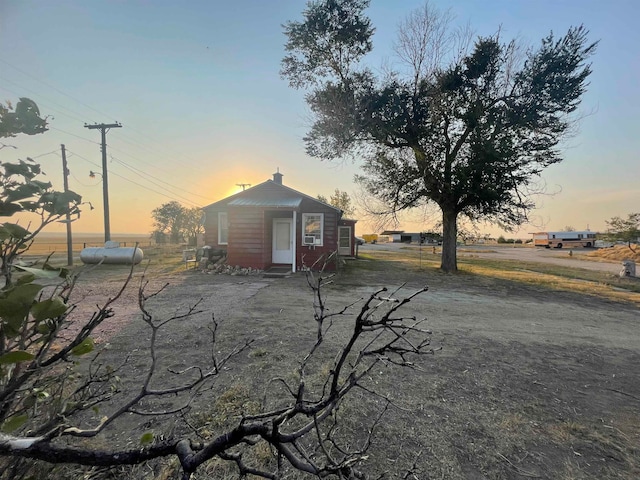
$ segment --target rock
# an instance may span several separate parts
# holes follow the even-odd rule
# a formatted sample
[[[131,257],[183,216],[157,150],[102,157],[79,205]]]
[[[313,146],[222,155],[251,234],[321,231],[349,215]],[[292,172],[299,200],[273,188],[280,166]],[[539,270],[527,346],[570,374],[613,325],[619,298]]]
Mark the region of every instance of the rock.
[[[636,265],[634,261],[630,260],[626,260],[621,263],[623,267],[620,273],[620,277],[635,277],[636,275]]]
[[[202,269],[203,273],[210,274],[223,274],[233,276],[251,276],[261,274],[263,270],[256,269],[249,267],[241,267],[237,265],[235,266],[228,265],[220,261],[214,263],[209,262],[205,264],[201,264]]]

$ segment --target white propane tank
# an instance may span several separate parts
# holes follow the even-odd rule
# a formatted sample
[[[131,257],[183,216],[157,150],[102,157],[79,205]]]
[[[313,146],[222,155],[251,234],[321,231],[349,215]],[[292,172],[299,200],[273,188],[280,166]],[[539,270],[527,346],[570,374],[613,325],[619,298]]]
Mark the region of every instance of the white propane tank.
[[[143,258],[143,252],[140,248],[134,247],[119,247],[119,242],[106,242],[104,247],[88,247],[81,250],[80,255],[81,261],[86,264],[96,264],[100,263],[109,264],[133,264],[139,264]]]

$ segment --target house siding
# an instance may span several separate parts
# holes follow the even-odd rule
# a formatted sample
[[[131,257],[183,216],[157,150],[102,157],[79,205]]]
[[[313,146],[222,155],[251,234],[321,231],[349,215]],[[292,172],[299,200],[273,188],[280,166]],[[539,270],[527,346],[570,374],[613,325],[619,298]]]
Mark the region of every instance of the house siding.
[[[229,207],[229,244],[227,250],[227,262],[231,265],[236,265],[261,269],[265,268],[263,253],[265,249],[264,240],[264,213],[261,209],[234,207]]]

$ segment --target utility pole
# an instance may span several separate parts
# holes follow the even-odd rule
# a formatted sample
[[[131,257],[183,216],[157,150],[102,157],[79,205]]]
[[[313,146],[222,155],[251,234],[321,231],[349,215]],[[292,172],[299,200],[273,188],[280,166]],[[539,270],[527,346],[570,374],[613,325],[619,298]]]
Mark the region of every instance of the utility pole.
[[[251,184],[245,183],[238,183],[240,184],[236,184],[236,186],[242,187],[243,191],[245,191],[245,188],[251,186]]]
[[[66,217],[67,248],[68,262],[68,266],[73,266],[73,246],[72,242],[71,221],[70,214],[67,210]],[[63,171],[63,177],[64,193],[66,194],[68,191],[68,177],[69,171],[67,167],[66,154],[65,145],[61,143],[61,152]]]
[[[109,210],[108,187],[107,160],[106,141],[106,132],[111,128],[120,128],[123,126],[117,122],[112,124],[97,124],[91,125],[85,124],[85,128],[92,129],[99,129],[101,133],[102,170],[103,190],[104,218],[105,242],[110,241],[111,240],[110,229]]]

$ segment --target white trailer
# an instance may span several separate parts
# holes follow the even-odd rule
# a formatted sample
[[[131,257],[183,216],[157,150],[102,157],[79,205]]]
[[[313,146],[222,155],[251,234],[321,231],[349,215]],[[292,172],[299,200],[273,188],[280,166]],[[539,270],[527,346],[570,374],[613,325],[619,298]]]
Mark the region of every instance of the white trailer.
[[[578,247],[591,247],[595,246],[596,236],[597,232],[593,232],[586,230],[588,231],[573,231],[551,232],[538,232],[533,234],[533,242],[534,246],[549,248]]]

